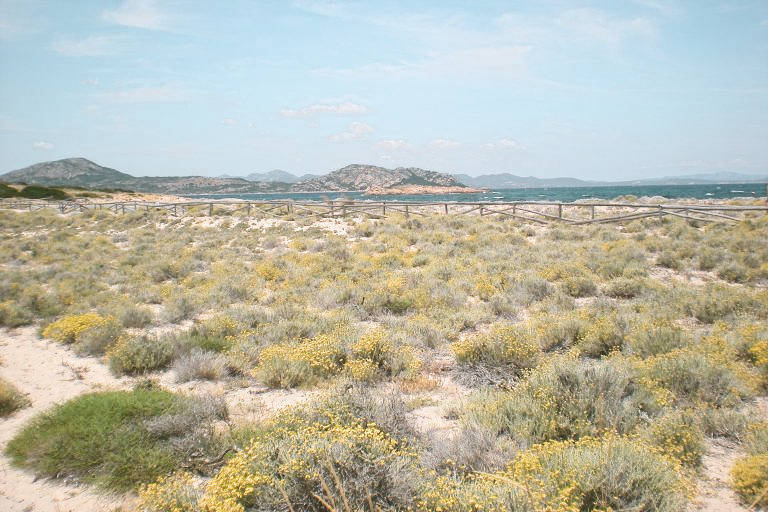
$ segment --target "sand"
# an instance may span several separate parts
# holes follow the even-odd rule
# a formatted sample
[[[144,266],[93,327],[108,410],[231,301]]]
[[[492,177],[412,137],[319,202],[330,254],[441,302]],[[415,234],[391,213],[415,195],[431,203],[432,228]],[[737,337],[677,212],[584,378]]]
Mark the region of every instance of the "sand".
[[[30,407],[18,411],[8,418],[0,419],[0,446],[4,446],[30,418],[54,405],[86,392],[101,389],[119,389],[127,386],[127,380],[114,378],[105,366],[95,358],[77,356],[65,347],[39,338],[33,326],[12,331],[0,330],[0,351],[3,363],[0,367],[0,375],[16,385],[32,402]],[[10,466],[8,458],[3,455],[0,459],[0,510],[8,512],[90,512],[113,511],[120,508],[125,502],[124,497],[103,495],[70,482],[41,479],[37,480],[33,474]]]

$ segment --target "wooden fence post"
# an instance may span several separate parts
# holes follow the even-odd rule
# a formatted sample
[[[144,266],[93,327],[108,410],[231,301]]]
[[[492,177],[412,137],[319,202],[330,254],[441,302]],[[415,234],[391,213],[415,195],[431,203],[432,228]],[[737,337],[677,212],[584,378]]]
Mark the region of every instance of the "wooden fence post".
[[[213,203],[209,203],[209,211],[208,215],[211,216],[213,215]]]

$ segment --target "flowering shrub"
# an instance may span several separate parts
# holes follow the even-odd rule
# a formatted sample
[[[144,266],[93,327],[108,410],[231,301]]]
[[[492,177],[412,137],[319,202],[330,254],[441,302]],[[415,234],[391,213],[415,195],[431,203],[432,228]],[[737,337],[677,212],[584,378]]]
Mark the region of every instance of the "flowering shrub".
[[[540,355],[541,350],[531,334],[527,330],[508,325],[496,325],[488,333],[480,333],[469,336],[462,340],[452,343],[450,347],[459,363],[480,363],[492,365],[509,365],[518,369],[530,368],[535,365]]]
[[[683,465],[691,467],[698,467],[705,451],[703,435],[696,423],[695,418],[689,413],[675,413],[658,418],[651,426],[647,436],[650,444],[662,452],[680,461]]]
[[[752,455],[740,458],[734,464],[731,470],[731,485],[744,502],[751,506],[764,507],[768,507],[768,453],[764,454]]]
[[[77,342],[83,333],[91,329],[104,325],[109,321],[109,317],[105,317],[95,313],[86,313],[84,314],[66,316],[50,324],[43,330],[42,335],[60,342],[69,344]]]
[[[609,432],[628,433],[661,411],[663,404],[652,390],[636,377],[630,367],[619,362],[609,361],[580,360],[570,355],[551,359],[548,363],[533,370],[513,390],[480,395],[469,403],[465,417],[466,422],[478,424],[495,432],[508,435],[523,445],[527,445],[551,440],[572,439]]]
[[[138,503],[142,512],[199,512],[198,503],[203,494],[203,486],[200,479],[188,472],[181,471],[166,477],[159,478],[156,482],[145,485],[140,488]]]
[[[309,383],[319,378],[333,376],[340,372],[343,367],[346,357],[341,345],[341,340],[339,336],[334,334],[326,334],[310,339],[294,343],[279,344],[266,347],[259,353],[258,366],[251,372],[266,384],[273,387],[288,388]]]
[[[661,512],[671,512],[683,509],[690,486],[676,462],[658,453],[650,446],[642,442],[621,437],[609,436],[603,439],[585,438],[575,441],[554,441],[537,445],[518,454],[505,470],[492,473],[471,473],[462,479],[448,476],[437,476],[428,484],[418,503],[417,510],[455,512],[551,510],[561,512],[578,512],[586,510],[653,510]]]
[[[343,411],[327,410],[321,418],[310,419],[289,413],[282,415],[261,431],[241,452],[234,456],[208,484],[200,504],[205,512],[270,511],[287,507],[291,510],[324,511],[346,504],[347,510],[361,510],[369,508],[388,510],[407,509],[411,502],[415,456],[407,447],[373,424],[362,422]]]

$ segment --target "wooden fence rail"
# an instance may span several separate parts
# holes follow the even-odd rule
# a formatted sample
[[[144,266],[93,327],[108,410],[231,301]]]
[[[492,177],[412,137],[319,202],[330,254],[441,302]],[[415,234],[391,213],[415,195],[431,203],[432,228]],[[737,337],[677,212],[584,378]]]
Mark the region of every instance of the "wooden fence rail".
[[[55,209],[61,214],[99,210],[103,210],[118,214],[146,211],[164,211],[173,216],[206,215],[229,215],[238,214],[250,217],[282,217],[290,215],[297,217],[342,218],[353,216],[371,218],[384,218],[394,215],[401,215],[406,217],[438,215],[447,216],[500,216],[546,225],[556,223],[577,225],[629,221],[650,217],[661,218],[671,216],[704,223],[717,222],[739,222],[752,216],[768,214],[768,206],[717,204],[648,204],[613,202],[580,202],[576,203],[536,201],[496,202],[416,202],[394,201],[373,202],[369,201],[300,201],[278,200],[245,201],[209,200],[168,203],[156,202],[114,202],[96,203],[69,201],[0,201],[0,209],[35,211],[47,208]]]

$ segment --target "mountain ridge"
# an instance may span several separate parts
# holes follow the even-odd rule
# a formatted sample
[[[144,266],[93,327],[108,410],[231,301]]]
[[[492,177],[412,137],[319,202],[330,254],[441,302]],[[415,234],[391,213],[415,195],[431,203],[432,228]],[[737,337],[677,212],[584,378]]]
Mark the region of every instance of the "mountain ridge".
[[[119,188],[143,192],[181,194],[356,191],[395,189],[406,187],[423,187],[439,189],[443,187],[464,188],[469,192],[471,187],[489,189],[567,187],[699,184],[756,183],[768,182],[768,176],[763,177],[731,172],[709,173],[611,182],[583,180],[569,177],[551,178],[524,177],[508,173],[488,174],[474,177],[464,174],[449,174],[412,167],[398,167],[393,169],[365,164],[351,164],[321,176],[313,175],[297,176],[278,169],[265,173],[252,173],[245,177],[228,176],[212,177],[200,176],[136,177],[81,157],[77,157],[35,164],[0,175],[0,180],[50,186],[73,186],[89,188]],[[248,177],[260,177],[260,181],[252,181]],[[278,178],[292,181],[277,181]]]

